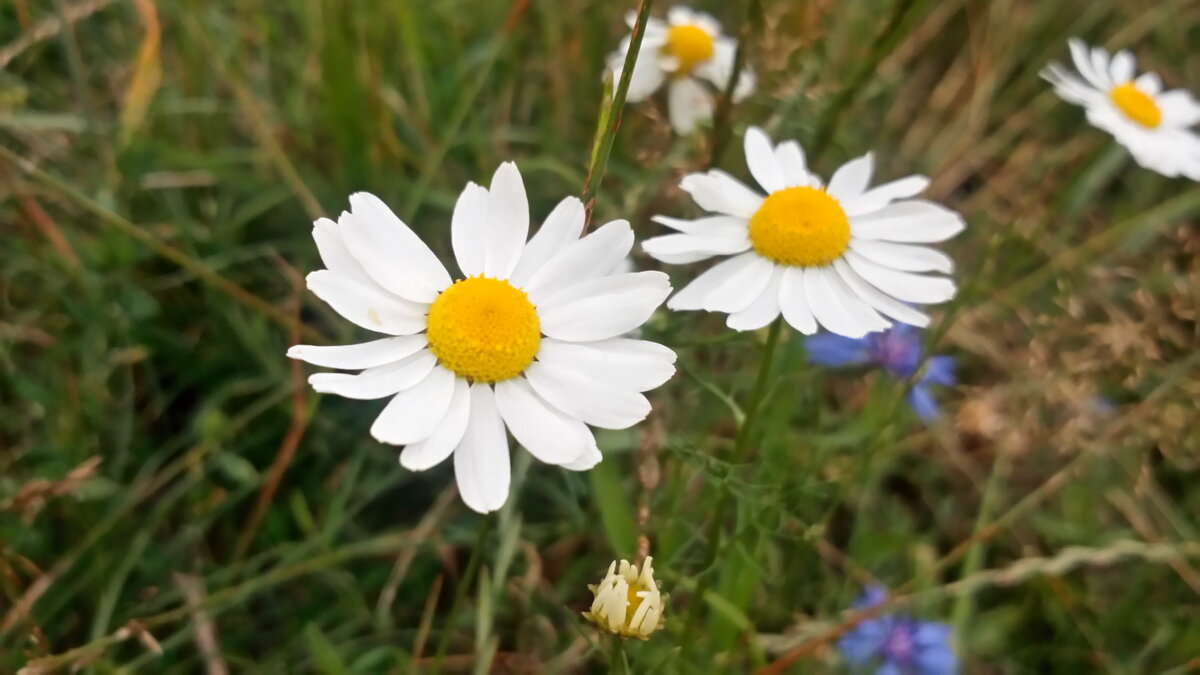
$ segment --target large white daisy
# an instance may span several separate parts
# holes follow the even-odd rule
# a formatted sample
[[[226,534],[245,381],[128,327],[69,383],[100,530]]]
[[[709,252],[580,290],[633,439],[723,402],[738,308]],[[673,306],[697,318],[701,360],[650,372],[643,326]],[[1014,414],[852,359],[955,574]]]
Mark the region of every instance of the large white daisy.
[[[1200,182],[1200,134],[1190,128],[1200,122],[1200,104],[1189,92],[1178,89],[1163,92],[1161,79],[1153,72],[1135,77],[1135,58],[1129,51],[1123,50],[1111,55],[1101,47],[1090,48],[1078,38],[1068,41],[1072,58],[1082,80],[1057,63],[1050,64],[1041,74],[1064,100],[1084,107],[1089,123],[1108,132],[1131,153],[1137,164],[1169,177],[1184,176]]]
[[[710,15],[677,5],[668,11],[667,21],[649,17],[627,93],[628,102],[639,102],[653,95],[664,83],[668,82],[668,115],[674,129],[680,134],[690,134],[698,122],[710,120],[713,114],[714,98],[708,85],[723,91],[732,75],[737,45],[736,40],[721,35],[721,25]],[[733,92],[734,102],[744,99],[754,91],[754,76],[748,67],[743,67]],[[608,61],[614,83],[620,78],[631,39],[628,35]],[[632,12],[625,17],[632,30],[637,14]]]
[[[528,242],[529,210],[522,179],[515,164],[505,163],[496,171],[489,190],[471,183],[458,198],[451,221],[452,249],[464,277],[455,281],[427,245],[378,198],[364,192],[350,196],[350,209],[337,220],[317,220],[312,233],[326,268],[307,276],[308,288],[347,320],[388,337],[360,344],[341,346],[294,345],[287,355],[317,365],[361,373],[317,373],[308,380],[316,391],[357,399],[392,398],[370,428],[372,436],[385,443],[404,446],[399,463],[413,471],[430,468],[453,454],[456,479],[464,503],[479,512],[495,511],[507,501],[510,479],[509,448],[505,429],[538,460],[574,470],[588,470],[601,459],[590,426],[624,429],[646,418],[651,406],[642,393],[663,383],[674,373],[675,353],[659,344],[620,336],[642,325],[672,290],[663,272],[618,272],[634,241],[627,221],[612,221],[581,238],[585,210],[578,198],[564,198]]]
[[[834,333],[855,338],[890,327],[888,317],[911,325],[926,326],[930,318],[907,303],[930,304],[948,301],[957,290],[951,279],[924,272],[953,272],[952,259],[926,244],[947,240],[965,228],[962,218],[955,212],[926,200],[910,199],[928,187],[928,178],[914,175],[869,189],[874,164],[871,153],[850,161],[835,172],[827,187],[807,169],[805,154],[797,141],[785,141],[774,147],[764,131],[751,127],[745,134],[745,155],[750,172],[766,193],[765,197],[720,169],[684,176],[681,186],[709,216],[691,221],[657,215],[653,220],[679,232],[644,241],[644,250],[658,261],[681,265],[719,256],[733,256],[705,272],[669,300],[666,306],[675,310],[700,310],[728,313],[727,326],[740,331],[763,327],[780,315],[799,332],[812,335],[821,326]]]

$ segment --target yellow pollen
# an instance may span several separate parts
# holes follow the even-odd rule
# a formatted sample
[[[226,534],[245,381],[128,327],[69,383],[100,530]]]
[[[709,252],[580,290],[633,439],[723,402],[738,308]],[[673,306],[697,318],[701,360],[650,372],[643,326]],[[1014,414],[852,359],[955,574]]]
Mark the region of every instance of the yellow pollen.
[[[1161,110],[1153,98],[1140,90],[1130,81],[1112,88],[1109,92],[1109,96],[1118,109],[1133,121],[1145,127],[1153,129],[1161,123],[1162,115]]]
[[[481,275],[458,281],[443,291],[432,303],[427,318],[427,337],[430,349],[443,366],[464,377],[478,382],[495,382],[515,377],[532,363],[540,345],[540,322],[535,307],[524,292],[504,280],[485,277]]]
[[[661,49],[664,55],[674,57],[680,65],[675,75],[683,76],[688,75],[698,65],[712,58],[714,50],[714,43],[712,37],[701,28],[695,25],[681,25],[671,27],[667,34],[667,40]]]
[[[755,251],[760,255],[781,264],[805,267],[829,265],[847,249],[851,237],[848,218],[839,203],[823,190],[809,187],[791,187],[771,193],[749,220],[749,236]]]

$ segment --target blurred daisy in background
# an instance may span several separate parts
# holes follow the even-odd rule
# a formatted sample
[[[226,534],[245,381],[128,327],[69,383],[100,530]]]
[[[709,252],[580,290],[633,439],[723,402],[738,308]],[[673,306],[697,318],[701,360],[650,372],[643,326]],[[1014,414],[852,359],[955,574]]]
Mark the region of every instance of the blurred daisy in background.
[[[917,376],[907,395],[908,404],[922,421],[931,422],[940,416],[939,406],[929,390],[931,385],[952,386],[956,384],[954,358],[946,356],[933,356],[923,362],[922,336],[917,328],[898,322],[889,330],[859,338],[850,338],[833,334],[822,334],[809,337],[805,342],[809,362],[820,366],[837,367],[861,365],[876,365],[898,380],[908,381]]]
[[[733,256],[706,271],[668,301],[668,308],[728,313],[727,326],[739,331],[764,327],[780,315],[799,332],[812,335],[821,326],[834,333],[854,338],[890,328],[892,319],[924,328],[929,316],[905,303],[932,304],[951,300],[957,288],[951,279],[926,272],[951,273],[954,264],[948,256],[924,244],[945,241],[962,231],[965,225],[959,214],[933,202],[912,198],[928,187],[927,177],[911,176],[870,188],[874,159],[868,154],[849,162],[836,171],[827,186],[807,168],[805,154],[796,140],[773,145],[762,129],[749,128],[745,136],[746,162],[766,197],[724,172],[716,169],[683,177],[680,186],[710,215],[693,221],[656,215],[655,221],[679,232],[646,240],[642,246],[650,256],[669,264],[687,264],[718,256]]]
[[[957,672],[957,659],[950,646],[951,628],[945,624],[918,620],[909,616],[897,613],[878,616],[861,622],[838,641],[838,650],[846,661],[859,666],[874,666],[876,675],[952,675]],[[887,591],[877,585],[866,589],[861,597],[851,607],[855,610],[865,610],[882,603],[887,597]]]
[[[1189,92],[1179,89],[1164,91],[1159,76],[1151,72],[1135,77],[1135,57],[1125,49],[1113,55],[1101,47],[1088,48],[1080,39],[1070,39],[1069,46],[1074,64],[1082,79],[1055,62],[1040,73],[1064,100],[1084,107],[1089,123],[1109,133],[1130,152],[1138,164],[1168,177],[1184,176],[1200,182],[1200,135],[1190,128],[1200,122],[1200,104]]]
[[[737,45],[735,39],[721,36],[721,25],[710,15],[677,5],[668,11],[667,20],[648,18],[641,46],[630,82],[626,101],[639,102],[651,97],[664,83],[668,83],[668,113],[671,124],[678,134],[690,134],[698,123],[711,120],[714,108],[714,97],[710,90],[723,91],[732,75]],[[631,40],[628,35],[608,60],[614,83],[619,81]],[[733,100],[738,103],[754,91],[754,76],[748,68],[743,67],[733,92]],[[630,12],[625,20],[632,30],[636,19],[636,13]]]
[[[312,233],[326,268],[307,276],[308,288],[347,320],[388,337],[361,344],[341,346],[294,345],[287,355],[320,366],[362,372],[315,374],[308,380],[316,391],[357,399],[391,398],[370,429],[378,441],[403,446],[399,463],[413,471],[430,468],[453,454],[456,479],[464,503],[479,512],[495,511],[507,501],[510,479],[509,449],[505,429],[538,460],[573,470],[589,470],[601,457],[589,426],[621,430],[643,420],[652,409],[643,392],[661,385],[674,374],[675,353],[657,343],[619,337],[639,327],[671,292],[667,276],[660,272],[619,272],[635,238],[627,221],[612,221],[582,238],[584,207],[577,198],[564,198],[528,242],[529,209],[523,182],[515,163],[504,163],[494,174],[490,190],[470,183],[458,199],[452,217],[452,248],[463,278],[455,281],[427,245],[379,199],[367,193],[354,194],[338,221],[319,219]]]

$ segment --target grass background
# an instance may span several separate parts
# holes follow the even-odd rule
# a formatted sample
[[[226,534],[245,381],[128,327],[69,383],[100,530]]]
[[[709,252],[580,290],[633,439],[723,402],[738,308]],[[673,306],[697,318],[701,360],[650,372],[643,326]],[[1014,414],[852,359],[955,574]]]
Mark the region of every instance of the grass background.
[[[1143,171],[1036,76],[1048,59],[1066,60],[1069,35],[1133,52],[1170,85],[1200,90],[1200,5],[1187,1],[902,0],[703,2],[732,32],[744,28],[760,91],[733,113],[734,138],[715,162],[744,177],[739,130],[750,123],[827,149],[815,168],[828,176],[840,162],[874,148],[881,180],[923,171],[934,179],[929,195],[963,212],[970,228],[946,247],[958,262],[959,298],[937,312],[930,345],[960,359],[961,387],[942,393],[946,419],[924,428],[902,404],[903,385],[869,372],[828,372],[804,365],[803,340],[786,331],[750,463],[726,463],[736,429],[731,402],[746,402],[763,336],[729,333],[714,315],[657,315],[644,332],[680,352],[680,374],[652,396],[657,412],[635,430],[600,435],[605,461],[583,476],[536,464],[516,451],[513,495],[481,548],[481,575],[458,615],[447,614],[483,520],[458,502],[449,465],[412,475],[365,432],[379,406],[312,394],[284,349],[302,339],[354,342],[354,331],[303,290],[302,275],[318,266],[309,221],[345,208],[350,191],[375,191],[447,257],[449,210],[466,180],[484,181],[503,159],[520,162],[536,218],[583,185],[602,94],[603,59],[623,33],[623,4],[590,0],[291,1],[13,0],[0,7],[3,244],[0,260],[0,672],[80,667],[90,672],[407,672],[429,668],[436,643],[449,631],[448,671],[585,672],[605,669],[604,646],[578,616],[611,558],[651,552],[671,602],[665,631],[629,650],[637,672],[747,671],[793,654],[792,672],[838,671],[828,633],[865,580],[900,588],[913,613],[953,624],[965,672],[1188,672],[1200,652],[1198,361],[1200,186]],[[672,138],[659,101],[628,108],[594,207],[596,219],[629,218],[641,238],[658,232],[649,215],[694,213],[676,180],[710,161],[712,137]],[[721,489],[735,496],[715,564],[708,565],[705,522]],[[677,288],[696,270],[671,268]]]

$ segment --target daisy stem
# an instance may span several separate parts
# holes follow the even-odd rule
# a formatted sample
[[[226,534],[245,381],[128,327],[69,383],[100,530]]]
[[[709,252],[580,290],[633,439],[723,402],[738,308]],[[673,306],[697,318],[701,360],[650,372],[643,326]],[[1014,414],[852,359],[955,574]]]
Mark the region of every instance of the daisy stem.
[[[745,462],[752,430],[758,418],[770,379],[770,375],[783,325],[782,318],[777,318],[770,326],[760,357],[759,367],[752,393],[745,409],[745,416],[739,428],[730,460],[731,469]],[[690,611],[681,642],[685,649],[692,644],[692,636],[700,614],[705,595],[709,589],[711,575],[706,574],[715,563],[720,549],[719,542],[723,521],[732,496],[729,487],[729,482],[725,481],[721,485],[716,506],[709,524],[706,542],[708,548],[701,574],[693,598],[693,605]]]
[[[917,0],[901,0],[893,5],[893,9],[887,24],[875,40],[866,59],[861,61],[857,70],[851,75],[849,83],[838,93],[819,119],[813,145],[809,152],[809,162],[823,154],[833,140],[834,135],[841,121],[842,112],[850,105],[882,61],[893,49],[906,34],[901,29],[910,9],[917,4]]]
[[[610,652],[610,672],[614,675],[626,675],[630,672],[626,654],[624,648],[624,638],[617,635],[612,635],[612,646]]]
[[[715,167],[720,161],[721,156],[731,136],[733,96],[745,65],[745,54],[752,32],[757,32],[763,23],[763,10],[761,0],[751,0],[747,6],[747,14],[739,31],[733,66],[728,80],[725,85],[718,103],[714,118],[711,150],[709,164],[710,168]]]
[[[494,514],[487,514],[480,526],[478,534],[464,574],[458,585],[448,614],[446,618],[446,624],[438,643],[433,672],[442,673],[442,666],[449,644],[450,638],[453,633],[453,624],[467,591],[472,584],[481,560],[483,548],[494,521]]]
[[[588,171],[581,195],[586,211],[585,229],[590,222],[597,189],[605,174],[607,162],[621,121],[623,107],[641,46],[649,13],[654,0],[642,0],[631,34],[629,47],[624,60],[620,77],[610,103],[602,112],[598,121],[596,134],[591,153]]]

